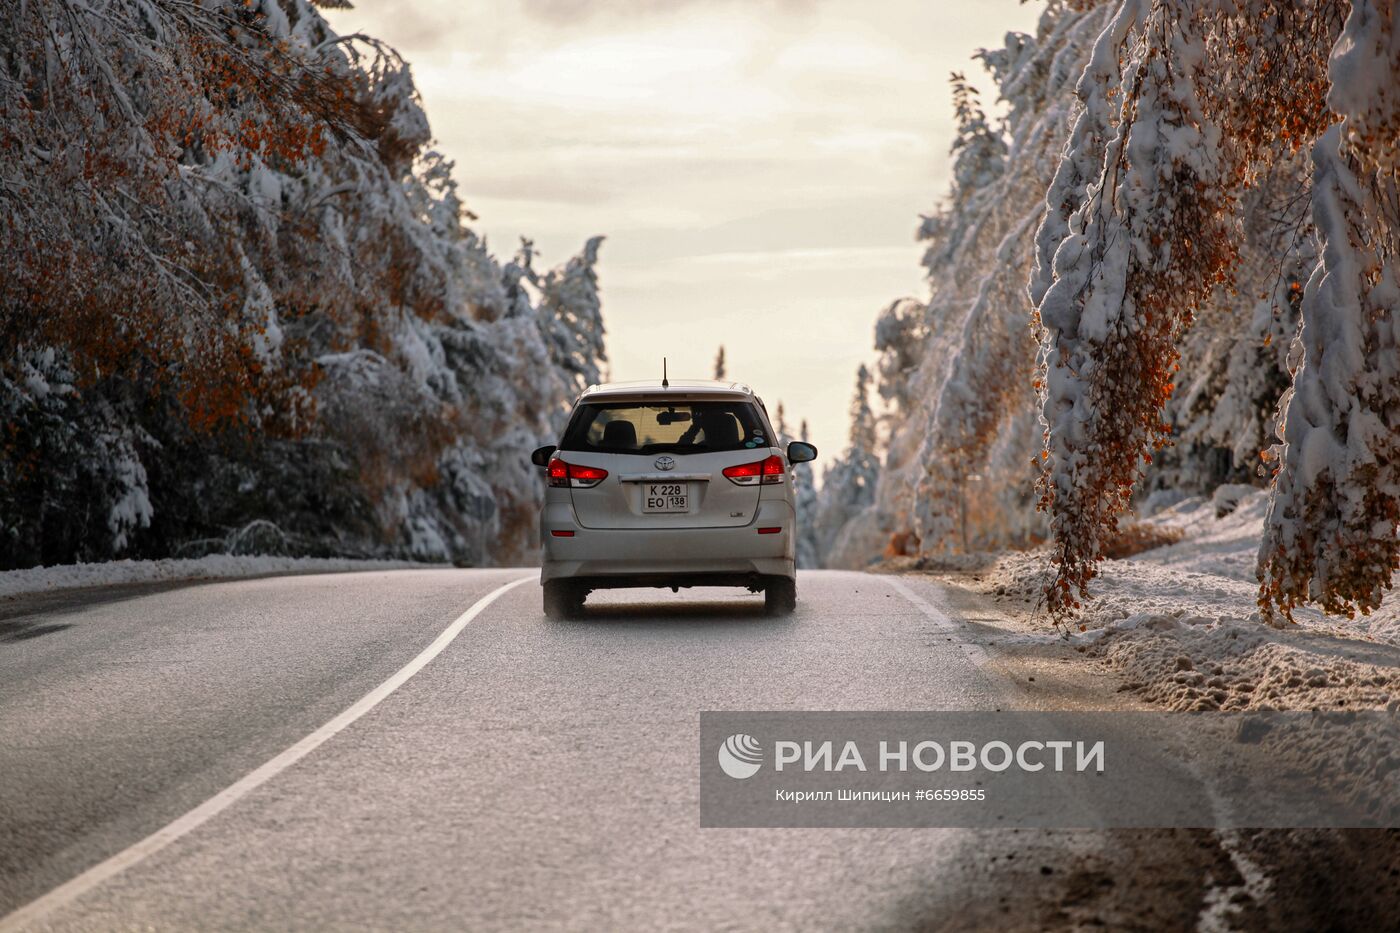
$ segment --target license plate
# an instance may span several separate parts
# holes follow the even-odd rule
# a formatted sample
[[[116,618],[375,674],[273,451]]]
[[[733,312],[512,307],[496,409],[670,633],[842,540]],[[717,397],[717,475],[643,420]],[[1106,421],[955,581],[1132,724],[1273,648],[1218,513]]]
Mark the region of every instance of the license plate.
[[[685,483],[645,483],[643,487],[642,512],[647,513],[675,513],[688,511],[688,491]]]

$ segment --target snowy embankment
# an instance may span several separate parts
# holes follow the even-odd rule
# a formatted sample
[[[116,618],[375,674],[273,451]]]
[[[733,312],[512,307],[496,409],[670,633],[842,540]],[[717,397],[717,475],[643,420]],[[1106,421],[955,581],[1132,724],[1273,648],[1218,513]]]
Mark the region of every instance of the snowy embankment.
[[[1141,521],[1139,529],[1177,542],[1105,563],[1068,641],[1121,677],[1121,689],[1151,703],[1177,710],[1320,709],[1400,708],[1400,599],[1394,596],[1375,614],[1350,620],[1308,611],[1296,612],[1297,624],[1278,630],[1260,622],[1254,566],[1267,503],[1266,494],[1243,487],[1222,487],[1213,499],[1190,498]],[[1019,613],[1034,631],[1031,640],[1059,638],[1037,607],[1048,569],[1044,553],[1012,553],[973,577],[974,587]]]
[[[269,556],[210,555],[195,559],[125,560],[33,568],[0,572],[0,599],[29,594],[77,588],[139,583],[227,579],[279,574],[307,574],[392,569],[441,567],[445,565],[398,561],[327,558],[296,558]]]

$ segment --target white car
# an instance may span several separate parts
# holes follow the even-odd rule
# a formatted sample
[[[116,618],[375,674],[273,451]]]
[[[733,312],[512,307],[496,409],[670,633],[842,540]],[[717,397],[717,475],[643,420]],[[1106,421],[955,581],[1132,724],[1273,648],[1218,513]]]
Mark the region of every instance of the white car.
[[[531,460],[546,469],[548,484],[540,525],[543,554],[542,582],[545,612],[552,618],[577,617],[590,590],[619,587],[735,586],[764,592],[767,613],[784,616],[795,609],[795,500],[789,465],[816,459],[816,447],[796,440],[782,449],[760,398],[743,384],[705,381],[664,381],[592,385],[575,403],[560,445],[536,449]]]

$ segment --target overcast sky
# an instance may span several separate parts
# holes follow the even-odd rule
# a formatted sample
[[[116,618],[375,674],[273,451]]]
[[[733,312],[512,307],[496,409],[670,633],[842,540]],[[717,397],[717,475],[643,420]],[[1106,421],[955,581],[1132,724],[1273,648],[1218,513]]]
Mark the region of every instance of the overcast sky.
[[[979,47],[1000,45],[1007,30],[1032,31],[1040,4],[1002,0],[362,0],[354,10],[325,12],[341,33],[360,31],[389,41],[410,62],[441,149],[453,160],[465,199],[494,252],[509,257],[522,234],[534,238],[544,267],[569,258],[591,234],[606,234],[599,269],[613,379],[659,377],[662,355],[669,357],[673,375],[709,377],[717,346],[726,345],[730,377],[752,384],[773,410],[783,400],[793,427],[805,416],[824,459],[844,448],[855,367],[870,358],[874,315],[892,299],[926,294],[913,235],[919,213],[930,208],[945,191],[952,126],[947,75],[961,69],[991,97],[989,80],[970,56]]]

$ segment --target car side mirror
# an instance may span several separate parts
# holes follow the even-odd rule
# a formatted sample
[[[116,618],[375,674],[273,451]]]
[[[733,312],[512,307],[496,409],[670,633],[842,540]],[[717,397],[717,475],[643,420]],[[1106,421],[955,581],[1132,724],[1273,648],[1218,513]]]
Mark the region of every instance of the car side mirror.
[[[547,445],[538,448],[533,451],[530,457],[532,463],[537,466],[542,467],[546,467],[551,457],[557,448],[555,445]]]
[[[818,450],[815,446],[809,443],[800,441],[792,441],[787,448],[787,456],[790,463],[795,464],[813,461],[817,458]]]

